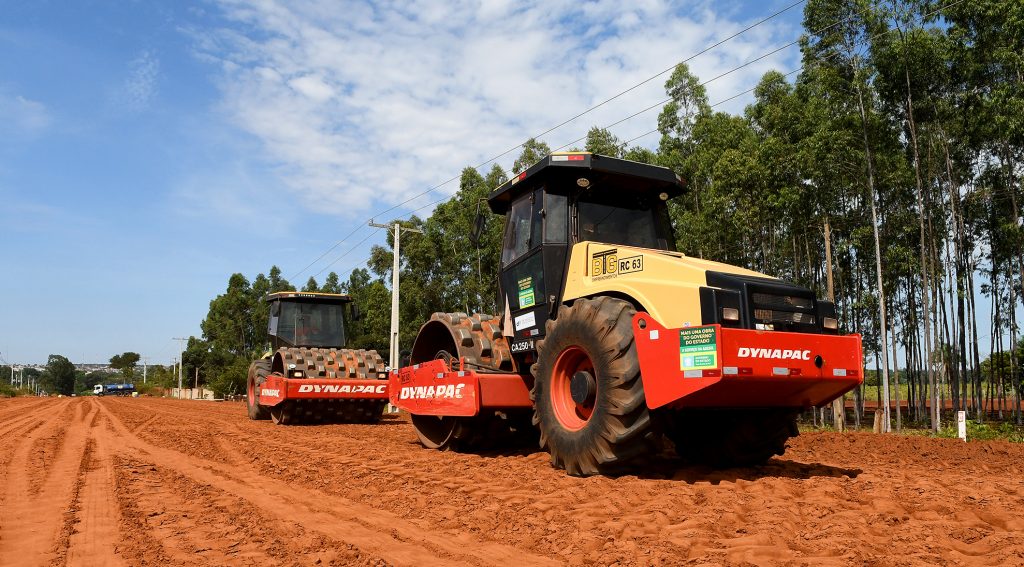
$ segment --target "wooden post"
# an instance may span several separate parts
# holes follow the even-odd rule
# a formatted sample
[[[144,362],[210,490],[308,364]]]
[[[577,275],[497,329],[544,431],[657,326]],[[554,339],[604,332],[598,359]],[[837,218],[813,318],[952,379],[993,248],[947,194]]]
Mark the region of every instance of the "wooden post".
[[[827,289],[830,302],[835,303],[835,301],[831,247],[831,231],[829,219],[826,217],[823,223],[825,244],[826,262]],[[836,430],[841,432],[845,430],[846,421],[845,418],[845,394],[834,401],[832,405],[833,417],[833,423]]]
[[[876,409],[874,416],[874,433],[883,433],[884,417],[884,412],[880,409]]]
[[[832,405],[833,413],[833,422],[836,430],[840,432],[845,431],[845,426],[846,422],[845,415],[845,396],[842,396],[834,401]]]

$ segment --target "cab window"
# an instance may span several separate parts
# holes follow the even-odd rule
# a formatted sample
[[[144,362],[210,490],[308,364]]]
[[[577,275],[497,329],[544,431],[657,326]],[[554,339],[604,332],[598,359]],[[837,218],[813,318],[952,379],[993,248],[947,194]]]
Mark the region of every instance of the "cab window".
[[[541,189],[536,192],[524,195],[512,204],[502,252],[502,265],[508,265],[524,255],[533,248],[541,243],[542,212],[540,203]]]
[[[665,204],[655,196],[617,191],[595,191],[580,197],[577,203],[578,227],[577,241],[590,241],[611,244],[620,244],[655,249],[674,250],[674,242]]]

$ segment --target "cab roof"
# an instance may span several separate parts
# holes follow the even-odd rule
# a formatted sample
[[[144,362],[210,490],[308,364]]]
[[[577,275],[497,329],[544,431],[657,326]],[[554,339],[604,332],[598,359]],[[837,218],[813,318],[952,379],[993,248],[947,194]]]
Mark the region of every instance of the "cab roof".
[[[339,294],[316,292],[307,292],[286,291],[268,294],[265,301],[270,302],[280,300],[293,300],[310,302],[331,303],[347,303],[352,301],[351,295],[343,294]]]
[[[496,214],[505,214],[514,198],[550,180],[559,180],[571,183],[570,187],[577,188],[577,179],[585,177],[593,186],[610,184],[627,191],[634,191],[667,193],[669,198],[682,194],[684,186],[683,180],[668,168],[586,152],[557,152],[549,155],[493,190],[488,197],[489,208]]]

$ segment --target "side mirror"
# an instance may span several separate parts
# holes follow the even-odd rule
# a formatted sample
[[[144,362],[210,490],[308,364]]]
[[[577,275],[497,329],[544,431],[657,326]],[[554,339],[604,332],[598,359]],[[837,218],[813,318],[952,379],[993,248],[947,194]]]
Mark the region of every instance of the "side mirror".
[[[487,216],[481,208],[480,205],[482,201],[478,201],[476,215],[474,219],[472,231],[469,237],[471,242],[475,247],[479,248],[481,244],[481,239],[486,226]]]

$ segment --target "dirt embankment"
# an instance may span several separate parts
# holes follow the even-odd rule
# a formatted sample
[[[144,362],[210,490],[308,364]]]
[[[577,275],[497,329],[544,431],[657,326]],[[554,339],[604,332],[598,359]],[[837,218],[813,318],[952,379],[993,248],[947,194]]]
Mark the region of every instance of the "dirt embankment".
[[[792,440],[787,454],[763,467],[722,471],[682,466],[666,457],[645,468],[642,474],[613,478],[571,478],[549,467],[546,454],[534,450],[482,455],[442,453],[420,449],[408,423],[395,417],[376,425],[279,426],[246,420],[242,405],[146,399],[0,399],[0,565],[590,565],[765,564],[1024,565],[1024,445],[857,434],[811,434]]]

